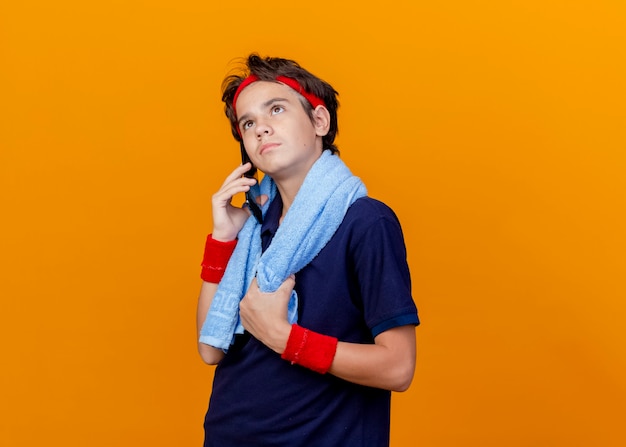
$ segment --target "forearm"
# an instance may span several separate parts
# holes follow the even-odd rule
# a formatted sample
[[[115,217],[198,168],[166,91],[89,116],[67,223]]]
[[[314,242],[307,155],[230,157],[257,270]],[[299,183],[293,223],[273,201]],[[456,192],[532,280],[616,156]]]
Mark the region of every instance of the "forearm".
[[[347,381],[362,385],[395,391],[405,391],[409,387],[414,374],[416,359],[415,327],[411,325],[394,328],[384,332],[376,337],[374,344],[365,344],[342,342],[338,342],[328,372]],[[261,341],[276,352],[283,355],[284,359],[305,365],[309,362],[319,366],[319,349],[312,363],[310,358],[303,362],[297,359],[304,360],[301,356],[307,356],[306,343],[317,343],[318,334],[308,332],[306,339],[288,340],[293,335],[288,331],[274,331],[272,337],[266,336],[261,336]],[[289,351],[300,351],[284,353],[289,340],[294,345]]]
[[[362,385],[396,391],[404,391],[409,388],[414,374],[416,359],[415,326],[403,326],[386,331],[377,337],[374,344],[362,344],[342,342],[338,343],[336,353],[330,368],[329,373],[348,381]]]
[[[199,337],[212,301],[221,280],[225,272],[226,267],[236,245],[236,240],[226,240],[218,235],[214,237],[211,234],[207,236],[203,258],[201,276],[203,282],[198,300],[197,315],[197,333]],[[202,343],[198,343],[198,349],[201,356],[204,361],[209,364],[216,364],[222,359],[224,355],[222,351],[218,349]]]
[[[203,281],[198,301],[197,312],[197,337],[199,338],[201,330],[214,295],[217,289],[218,284]],[[224,356],[223,351],[203,343],[198,342],[198,351],[204,362],[208,364],[217,364]]]

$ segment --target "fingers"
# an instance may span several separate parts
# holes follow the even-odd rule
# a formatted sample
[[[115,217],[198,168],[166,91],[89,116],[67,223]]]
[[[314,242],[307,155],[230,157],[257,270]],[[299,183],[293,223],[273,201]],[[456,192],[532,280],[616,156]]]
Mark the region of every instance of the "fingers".
[[[256,179],[244,177],[243,174],[250,169],[250,163],[246,163],[237,167],[228,175],[220,188],[212,197],[213,230],[214,238],[217,235],[225,240],[229,240],[234,239],[245,223],[250,214],[249,210],[233,206],[231,202],[236,194],[247,192],[256,182]]]
[[[217,193],[221,195],[226,195],[230,194],[231,197],[240,192],[244,192],[248,191],[250,187],[257,183],[257,179],[245,177],[242,175],[250,169],[250,163],[247,163],[236,168],[232,173],[228,175]]]
[[[229,205],[232,199],[236,194],[249,191],[250,187],[256,184],[257,179],[244,177],[243,175],[250,167],[250,162],[237,167],[235,170],[228,175],[218,191],[213,196],[213,206],[222,207]]]
[[[240,315],[243,325],[247,331],[264,344],[277,352],[283,353],[285,345],[291,326],[287,319],[288,311],[288,302],[295,280],[293,276],[285,281],[275,292],[264,293],[259,290],[256,277],[254,278],[246,294],[239,304]]]
[[[295,286],[295,275],[292,274],[283,282],[279,288],[285,291],[291,292]]]
[[[222,186],[223,186],[231,182],[236,179],[241,178],[251,167],[252,166],[250,162],[241,165],[236,168],[231,174],[227,176]]]
[[[295,275],[293,274],[286,278],[285,280],[274,293],[281,293],[290,296],[291,292],[295,286]],[[256,276],[251,282],[250,289],[254,289],[260,292]]]

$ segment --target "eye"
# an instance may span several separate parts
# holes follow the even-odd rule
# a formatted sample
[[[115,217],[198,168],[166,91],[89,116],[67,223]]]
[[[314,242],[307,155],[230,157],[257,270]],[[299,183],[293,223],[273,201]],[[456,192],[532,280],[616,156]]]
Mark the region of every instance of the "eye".
[[[285,110],[284,109],[283,106],[278,105],[274,105],[271,110],[272,114],[276,114],[280,113]]]
[[[241,126],[243,130],[246,130],[252,127],[253,123],[253,121],[249,120],[242,122]]]

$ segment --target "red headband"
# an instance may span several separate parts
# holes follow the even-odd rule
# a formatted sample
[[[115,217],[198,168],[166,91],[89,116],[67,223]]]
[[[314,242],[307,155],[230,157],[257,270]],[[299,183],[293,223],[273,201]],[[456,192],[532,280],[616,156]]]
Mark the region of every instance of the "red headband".
[[[300,94],[307,99],[314,109],[319,105],[326,107],[324,100],[315,95],[304,90],[304,88],[295,79],[283,76],[277,76],[275,81],[285,84]],[[259,80],[258,76],[252,74],[243,80],[236,91],[231,104],[236,115],[236,104],[239,94],[250,84]]]

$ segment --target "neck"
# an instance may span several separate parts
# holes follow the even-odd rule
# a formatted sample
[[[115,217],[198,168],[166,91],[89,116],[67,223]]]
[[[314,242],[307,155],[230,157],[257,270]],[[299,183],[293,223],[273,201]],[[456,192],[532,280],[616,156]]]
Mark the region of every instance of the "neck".
[[[283,203],[283,207],[280,219],[280,223],[284,217],[292,204],[299,189],[303,182],[295,183],[291,185],[284,182],[277,182],[276,184],[278,192],[280,195]]]

